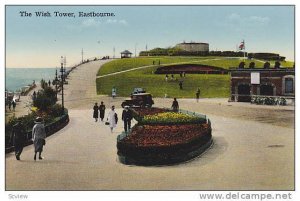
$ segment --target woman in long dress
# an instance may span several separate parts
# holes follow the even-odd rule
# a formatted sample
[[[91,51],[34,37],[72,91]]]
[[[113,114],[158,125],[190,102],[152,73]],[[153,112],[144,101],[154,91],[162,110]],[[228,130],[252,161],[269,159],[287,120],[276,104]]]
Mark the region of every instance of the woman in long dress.
[[[43,159],[41,155],[41,154],[43,150],[43,146],[45,145],[45,141],[46,135],[45,128],[41,117],[37,117],[35,123],[35,124],[32,130],[32,138],[35,150],[34,159],[35,161],[36,159],[36,155],[38,151],[39,153],[39,159],[41,160]]]
[[[93,118],[95,118],[95,122],[97,122],[98,118],[98,110],[99,108],[96,102],[93,108],[94,112],[93,110]]]
[[[113,106],[112,105],[110,112],[108,114],[107,120],[109,123],[109,127],[110,125],[111,132],[113,132],[113,128],[115,128],[117,124],[118,119],[117,114],[115,111],[115,107]]]

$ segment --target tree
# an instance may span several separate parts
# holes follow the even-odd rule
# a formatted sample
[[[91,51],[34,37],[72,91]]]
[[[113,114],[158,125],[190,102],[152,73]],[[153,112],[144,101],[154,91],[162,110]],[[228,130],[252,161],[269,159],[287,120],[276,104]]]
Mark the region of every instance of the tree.
[[[45,111],[56,103],[57,99],[56,98],[56,92],[50,87],[46,86],[40,93],[39,92],[36,98],[33,102],[33,105],[39,109],[40,110]]]

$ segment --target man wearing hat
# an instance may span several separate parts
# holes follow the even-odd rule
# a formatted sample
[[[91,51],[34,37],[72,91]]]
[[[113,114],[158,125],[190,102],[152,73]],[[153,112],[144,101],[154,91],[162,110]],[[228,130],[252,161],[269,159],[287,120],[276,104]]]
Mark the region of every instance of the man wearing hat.
[[[125,106],[123,111],[122,114],[122,119],[124,122],[124,129],[127,134],[127,131],[131,129],[132,112],[133,111],[129,110],[129,106]]]
[[[41,154],[43,150],[43,146],[45,145],[45,141],[46,135],[45,128],[41,117],[37,117],[35,121],[35,124],[32,130],[32,138],[35,150],[34,159],[35,161],[36,159],[36,155],[38,151],[39,153],[39,159],[41,160],[43,159],[41,155]]]
[[[11,138],[10,138],[15,150],[15,155],[17,160],[20,160],[20,156],[23,150],[24,145],[27,139],[26,131],[22,123],[18,121],[15,125],[13,125],[11,136]]]

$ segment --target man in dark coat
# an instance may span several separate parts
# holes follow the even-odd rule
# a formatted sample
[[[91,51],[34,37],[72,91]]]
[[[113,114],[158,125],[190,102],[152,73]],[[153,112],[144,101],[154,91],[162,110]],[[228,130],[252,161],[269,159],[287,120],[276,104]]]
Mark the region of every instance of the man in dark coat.
[[[20,160],[20,156],[23,150],[24,145],[27,139],[27,137],[25,129],[21,122],[18,122],[14,125],[13,126],[11,136],[11,141],[14,146],[15,150],[15,155],[17,160]]]
[[[174,100],[171,107],[172,107],[172,108],[174,112],[178,112],[179,108],[179,105],[177,100],[176,99],[175,97]]]
[[[125,106],[125,108],[122,113],[122,119],[124,122],[124,128],[125,132],[126,132],[131,129],[132,112],[133,111],[129,110],[129,106]]]
[[[103,120],[103,119],[105,115],[105,109],[106,109],[104,104],[102,100],[100,106],[99,104],[100,118],[102,122]]]

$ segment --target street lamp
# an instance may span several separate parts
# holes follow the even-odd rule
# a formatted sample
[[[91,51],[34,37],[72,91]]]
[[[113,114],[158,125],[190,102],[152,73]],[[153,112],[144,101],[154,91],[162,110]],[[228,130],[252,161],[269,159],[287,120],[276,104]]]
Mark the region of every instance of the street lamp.
[[[61,64],[61,70],[60,68],[61,76],[61,83],[62,97],[62,112],[64,112],[64,91],[63,87],[64,83],[64,66],[63,68],[64,62],[64,58],[65,57],[61,56],[61,62],[60,60]]]
[[[55,83],[56,97],[56,101],[57,99],[57,95],[58,91],[57,86],[58,79],[57,74],[57,70],[56,68],[55,79]]]

